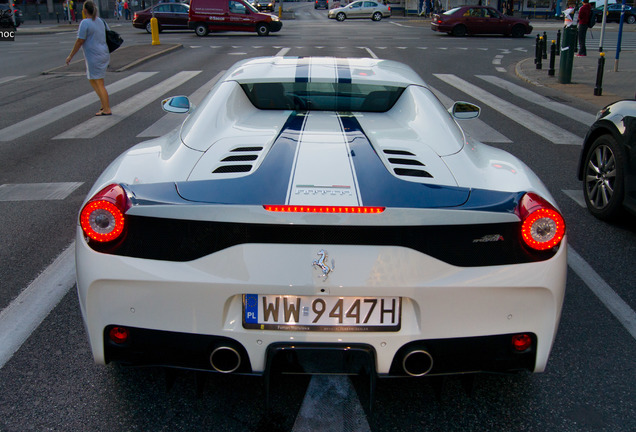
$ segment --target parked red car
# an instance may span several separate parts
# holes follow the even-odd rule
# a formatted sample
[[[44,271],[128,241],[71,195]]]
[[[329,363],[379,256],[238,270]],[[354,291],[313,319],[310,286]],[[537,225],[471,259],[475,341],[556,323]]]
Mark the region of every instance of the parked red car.
[[[511,17],[503,14],[492,7],[482,6],[460,6],[452,9],[441,14],[435,14],[431,22],[431,29],[434,31],[445,32],[454,36],[464,36],[468,34],[502,34],[506,36],[521,37],[532,32],[532,27],[529,21],[525,19]]]
[[[135,13],[132,22],[133,27],[137,28],[144,29],[151,34],[151,29],[150,20],[153,16],[153,11],[158,23],[158,31],[169,30],[179,30],[188,29],[189,10],[190,6],[188,4],[180,2],[172,2],[168,3],[160,3],[154,6]]]

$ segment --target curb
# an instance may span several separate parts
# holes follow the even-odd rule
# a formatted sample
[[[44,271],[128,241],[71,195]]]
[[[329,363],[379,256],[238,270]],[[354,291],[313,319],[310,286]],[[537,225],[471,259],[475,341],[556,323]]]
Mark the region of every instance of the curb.
[[[122,72],[158,57],[169,53],[178,49],[184,48],[182,44],[176,44],[167,48],[167,49],[150,54],[128,64],[120,68],[115,70],[115,72]]]
[[[176,50],[183,48],[183,44],[166,44],[164,45],[132,45],[123,47],[112,53],[110,63],[108,67],[108,72],[122,72],[128,70],[141,64]],[[77,60],[68,65],[60,66],[42,72],[43,75],[81,75],[85,74],[84,60]]]

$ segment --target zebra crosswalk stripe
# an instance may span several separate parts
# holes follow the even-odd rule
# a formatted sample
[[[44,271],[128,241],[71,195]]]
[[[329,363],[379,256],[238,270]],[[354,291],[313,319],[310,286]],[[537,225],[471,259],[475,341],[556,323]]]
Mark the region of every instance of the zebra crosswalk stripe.
[[[0,130],[0,140],[5,142],[13,140],[53,123],[99,100],[95,92],[91,92],[19,122]],[[139,72],[110,84],[106,88],[109,94],[114,94],[148,78],[156,74],[158,72]]]
[[[495,76],[485,75],[476,75],[477,77],[498,87],[508,91],[512,94],[517,96],[527,101],[541,106],[552,111],[562,114],[587,126],[591,125],[595,120],[595,115],[583,111],[549,99],[532,91],[511,82]]]
[[[452,74],[433,74],[439,79],[486,104],[500,113],[553,143],[558,144],[581,145],[583,138],[563,129],[540,117],[496,96]]]
[[[128,116],[146,106],[160,96],[182,84],[200,73],[202,71],[182,71],[152,87],[140,93],[113,107],[112,108],[114,115],[105,117],[102,116],[93,118],[80,124],[73,128],[53,138],[54,139],[93,138],[125,119]]]

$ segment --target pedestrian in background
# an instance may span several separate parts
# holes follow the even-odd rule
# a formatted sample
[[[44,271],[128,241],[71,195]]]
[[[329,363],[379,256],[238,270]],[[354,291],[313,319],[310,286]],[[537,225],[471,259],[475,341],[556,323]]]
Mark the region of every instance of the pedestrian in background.
[[[123,5],[125,17],[126,20],[130,20],[130,13],[129,4],[128,0],[124,0],[124,5]]]
[[[107,116],[112,114],[108,93],[105,87],[104,81],[106,70],[110,60],[110,56],[106,40],[106,22],[97,18],[97,9],[93,0],[87,0],[84,4],[83,11],[83,15],[87,17],[81,21],[79,26],[77,39],[71,52],[66,59],[67,66],[80,48],[83,48],[88,80],[101,101],[101,109],[94,115],[99,116]]]
[[[588,29],[591,16],[591,6],[588,0],[583,0],[583,5],[580,7],[578,15],[578,34],[579,50],[577,55],[575,56],[579,57],[586,56],[586,34]]]

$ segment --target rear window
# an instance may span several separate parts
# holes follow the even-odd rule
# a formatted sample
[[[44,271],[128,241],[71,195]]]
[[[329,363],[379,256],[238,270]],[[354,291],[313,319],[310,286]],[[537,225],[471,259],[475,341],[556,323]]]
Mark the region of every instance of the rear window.
[[[285,83],[249,83],[241,85],[246,94],[254,106],[263,110],[285,110],[292,109],[300,111],[305,110],[336,111],[384,112],[390,110],[404,90],[404,87],[372,84],[301,82],[287,82]]]

